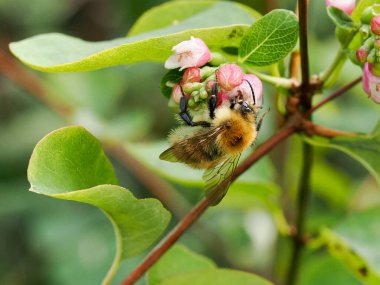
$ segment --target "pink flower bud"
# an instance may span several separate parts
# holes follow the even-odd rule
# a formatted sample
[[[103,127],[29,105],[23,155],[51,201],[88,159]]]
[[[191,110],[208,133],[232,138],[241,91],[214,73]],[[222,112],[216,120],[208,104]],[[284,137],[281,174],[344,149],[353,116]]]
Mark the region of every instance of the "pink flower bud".
[[[358,60],[358,61],[364,63],[366,60],[369,53],[368,52],[365,48],[361,47],[356,51],[356,56]]]
[[[216,72],[217,80],[218,83],[221,88],[227,91],[229,91],[238,86],[242,83],[244,74],[243,72],[239,66],[235,64],[225,64],[220,67]]]
[[[227,93],[229,97],[230,98],[242,96],[243,100],[260,107],[262,106],[262,103],[263,89],[261,80],[254,75],[252,74],[245,74],[243,78],[243,83],[233,89]]]
[[[201,82],[201,77],[200,73],[201,73],[199,68],[197,67],[191,67],[187,69],[186,69],[185,73],[184,73],[182,81],[183,83],[194,82]]]
[[[200,67],[206,64],[211,58],[211,53],[207,46],[201,39],[192,37],[190,40],[181,42],[172,48],[174,54],[167,59],[165,63],[165,68],[170,69],[174,69],[180,67],[180,70],[191,67]]]
[[[181,100],[182,94],[181,89],[179,84],[175,84],[172,89],[172,91],[171,96],[174,102],[178,104],[180,103],[180,98]]]
[[[228,95],[225,91],[221,90],[222,91],[219,91],[217,98],[217,107],[221,105],[226,101],[229,101],[229,97]]]
[[[376,16],[372,18],[371,23],[371,31],[375,34],[379,36],[380,34],[380,15],[378,16]]]
[[[343,11],[344,12],[348,15],[351,15],[353,11],[355,8],[355,0],[326,0],[326,5],[327,7],[332,6]]]
[[[213,87],[216,82],[215,80],[208,80],[206,83],[205,87],[207,92],[210,93],[211,93]]]
[[[373,67],[370,63],[366,62],[363,71],[362,86],[364,90],[369,96],[370,99],[379,104],[380,104],[380,77],[377,76],[372,73],[372,67]]]

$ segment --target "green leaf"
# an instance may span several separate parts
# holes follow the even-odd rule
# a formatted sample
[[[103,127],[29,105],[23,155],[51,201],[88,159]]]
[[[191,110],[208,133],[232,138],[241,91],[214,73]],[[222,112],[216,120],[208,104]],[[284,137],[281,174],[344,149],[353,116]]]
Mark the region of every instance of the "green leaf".
[[[296,15],[290,11],[280,9],[272,11],[261,18],[251,26],[242,39],[239,50],[239,62],[241,63],[246,62],[258,66],[263,66],[272,64],[277,62],[284,58],[294,47],[298,38],[298,23]]]
[[[128,36],[133,36],[142,33],[170,26],[184,25],[188,21],[197,21],[203,27],[209,23],[212,25],[215,20],[220,17],[220,13],[226,8],[232,8],[231,13],[227,14],[227,12],[224,16],[228,17],[227,22],[231,19],[235,19],[235,13],[241,13],[241,17],[246,17],[245,21],[249,22],[253,19],[257,19],[262,16],[256,11],[244,5],[236,3],[232,6],[225,6],[225,2],[216,3],[217,1],[192,1],[171,1],[153,8],[144,13],[134,24],[128,34]],[[218,3],[219,11],[213,8],[213,6]],[[247,13],[242,13],[239,8],[245,9]],[[181,14],[177,12],[181,10]]]
[[[160,85],[160,89],[162,94],[169,99],[171,97],[172,87],[168,86],[167,84],[168,82],[175,83],[179,83],[182,79],[184,71],[179,71],[179,69],[173,69],[171,70],[170,70],[165,74],[161,80]]]
[[[193,284],[202,285],[220,285],[233,284],[256,285],[268,285],[272,284],[272,283],[258,276],[253,274],[235,270],[227,269],[210,269],[206,270],[191,272],[179,275],[160,283],[160,285],[195,285]]]
[[[117,184],[117,179],[111,164],[105,155],[100,144],[97,139],[82,127],[75,126],[73,127],[64,127],[49,134],[45,137],[36,145],[31,158],[28,169],[28,179],[31,185],[31,190],[39,193],[50,194],[68,192],[76,190],[90,188],[102,184]]]
[[[23,62],[31,67],[42,71],[57,72],[84,71],[97,69],[122,64],[129,64],[142,61],[163,61],[170,56],[172,47],[182,41],[187,40],[192,36],[202,38],[212,51],[217,51],[224,47],[238,47],[245,31],[256,19],[241,5],[230,2],[211,2],[206,3],[195,1],[187,4],[201,8],[190,10],[195,13],[185,19],[180,18],[169,26],[135,35],[139,32],[151,29],[143,23],[135,26],[131,37],[121,38],[108,41],[96,42],[89,42],[65,35],[55,33],[41,35],[10,44],[10,48],[13,54]],[[168,18],[167,11],[168,5],[178,5],[175,1],[155,8],[155,17]],[[166,19],[165,23],[170,24]]]
[[[328,247],[331,253],[341,261],[361,280],[366,284],[374,285],[380,283],[380,218],[380,208],[375,208],[367,211],[353,214],[345,219],[333,229],[324,229],[321,233],[321,239]]]
[[[337,27],[349,30],[353,30],[357,28],[357,26],[354,22],[350,16],[349,16],[344,12],[342,10],[332,6],[328,6],[327,9],[328,16],[330,17]]]
[[[337,149],[349,155],[361,163],[375,178],[380,186],[380,121],[376,128],[371,134],[367,135],[359,135],[356,137],[351,138],[347,137],[336,137],[332,139],[310,138],[305,138],[306,141],[311,144],[316,146],[332,148]]]
[[[330,284],[337,285],[363,285],[354,275],[338,260],[325,252],[313,252],[313,254],[309,254],[304,258],[302,259],[299,280],[298,285],[319,285],[323,284],[330,285]]]
[[[113,225],[117,242],[117,253],[113,264],[104,281],[106,285],[116,272],[121,259],[136,255],[147,249],[164,231],[170,219],[170,214],[157,199],[136,199],[127,189],[109,184],[118,182],[111,164],[105,155],[98,140],[82,127],[73,126],[60,129],[49,134],[38,143],[33,152],[28,169],[28,178],[31,185],[31,191],[56,198],[81,202],[93,205],[101,209],[110,220]]]
[[[191,251],[187,248],[181,245],[175,245],[161,257],[157,264],[152,267],[148,272],[147,277],[147,283],[150,285],[157,285],[164,281],[173,277],[180,274],[203,270],[207,269],[211,269],[216,267],[214,262],[203,256],[198,254]]]

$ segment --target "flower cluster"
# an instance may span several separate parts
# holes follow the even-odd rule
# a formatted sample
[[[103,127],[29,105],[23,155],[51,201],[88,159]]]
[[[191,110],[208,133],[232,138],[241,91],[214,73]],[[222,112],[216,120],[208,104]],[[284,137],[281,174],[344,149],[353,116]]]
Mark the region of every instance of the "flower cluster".
[[[181,80],[177,82],[167,82],[167,85],[172,87],[171,97],[173,102],[179,104],[181,97],[185,95],[189,107],[193,109],[207,109],[207,101],[216,85],[218,86],[217,107],[234,97],[241,96],[245,101],[253,103],[260,107],[262,103],[262,83],[255,75],[249,74],[245,74],[241,68],[235,64],[222,64],[218,66],[212,66],[210,62],[216,53],[212,54],[207,46],[201,39],[192,37],[190,40],[181,42],[172,48],[173,54],[165,61],[165,67],[169,69],[174,69],[179,68],[179,72],[184,70]]]

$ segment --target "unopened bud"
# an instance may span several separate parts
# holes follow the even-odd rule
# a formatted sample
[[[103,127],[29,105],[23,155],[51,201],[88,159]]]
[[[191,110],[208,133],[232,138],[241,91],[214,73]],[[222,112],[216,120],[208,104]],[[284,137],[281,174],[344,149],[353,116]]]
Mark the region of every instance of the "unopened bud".
[[[229,91],[238,86],[243,82],[243,78],[244,74],[240,67],[238,65],[234,64],[227,64],[223,65],[216,71],[217,81],[221,88],[227,91]]]
[[[372,49],[369,53],[367,57],[367,61],[370,63],[375,63],[376,55],[376,53],[375,49]]]
[[[201,99],[206,99],[208,96],[208,94],[205,88],[201,88],[200,92],[199,90],[199,95]]]
[[[363,10],[362,14],[360,19],[362,23],[366,24],[370,24],[373,17],[380,15],[380,6],[379,4],[376,4],[369,6]]]
[[[217,68],[208,66],[205,66],[200,69],[200,75],[202,80],[203,80],[209,77],[214,74]]]
[[[213,92],[212,91],[212,89],[216,82],[215,80],[208,80],[206,83],[205,88],[206,86],[206,91],[209,93]]]
[[[380,104],[380,78],[377,72],[379,72],[376,70],[380,69],[380,65],[378,68],[378,64],[372,65],[368,63],[365,63],[363,71],[362,84],[362,86],[364,90],[368,95],[370,99],[376,103]]]
[[[362,25],[359,30],[360,34],[362,38],[363,39],[364,39],[368,38],[370,31],[370,26],[366,24],[362,24]]]
[[[175,84],[172,89],[172,91],[171,96],[173,100],[175,103],[179,104],[180,100],[182,96],[182,94],[181,89],[179,84]]]
[[[186,93],[192,93],[194,91],[199,91],[203,86],[203,84],[201,83],[195,82],[191,82],[193,83],[185,83],[183,86],[183,91]]]
[[[380,34],[380,15],[379,15],[372,18],[371,23],[371,30],[373,34],[374,32],[374,34],[379,36]]]
[[[361,47],[356,51],[356,56],[359,62],[364,63],[367,59],[367,57],[369,53],[365,48]]]
[[[185,83],[200,82],[201,80],[201,73],[199,68],[197,67],[189,67],[191,68],[187,68],[183,76],[182,82]]]
[[[188,106],[190,107],[194,107],[196,104],[193,98],[191,97],[188,101]]]
[[[378,49],[380,49],[380,38],[379,38],[375,40],[374,43],[374,47]]]

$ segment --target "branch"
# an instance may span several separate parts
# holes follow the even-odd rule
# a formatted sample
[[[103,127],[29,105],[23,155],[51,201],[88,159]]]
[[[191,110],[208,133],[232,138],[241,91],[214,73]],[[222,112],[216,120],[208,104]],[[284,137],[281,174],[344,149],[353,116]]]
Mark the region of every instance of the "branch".
[[[358,78],[343,86],[337,90],[329,96],[317,104],[312,107],[305,113],[305,117],[309,116],[310,114],[318,109],[327,103],[341,95],[345,92],[353,87],[362,80],[362,76],[358,77]]]
[[[309,66],[308,51],[307,28],[307,17],[308,9],[307,0],[298,0],[299,18],[299,22],[300,28],[299,32],[300,44],[301,70],[301,79],[302,77],[301,88],[302,91],[301,96],[301,104],[304,108],[309,109],[308,107],[310,104],[311,99],[310,99]]]
[[[149,254],[131,273],[123,282],[122,285],[129,285],[133,284],[171,247],[192,224],[200,217],[213,202],[213,198],[219,195],[213,193],[199,202],[168,234]],[[259,146],[236,170],[232,176],[225,179],[222,183],[230,179],[234,180],[257,161],[270,151],[278,144],[296,131],[295,127],[289,126],[280,130],[264,143]]]
[[[305,132],[309,135],[316,135],[324,137],[331,138],[338,136],[351,137],[356,137],[357,135],[358,134],[337,130],[336,130],[321,126],[317,125],[310,121],[304,121],[303,123]]]
[[[297,279],[300,255],[304,245],[303,238],[303,234],[305,226],[306,215],[306,211],[308,206],[310,191],[310,178],[312,162],[312,147],[308,144],[304,142],[303,145],[303,164],[300,183],[298,191],[297,200],[296,230],[296,234],[293,240],[293,252],[291,258],[290,267],[288,273],[286,284],[291,285],[296,284],[296,279]]]

